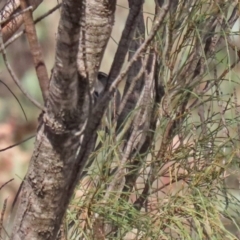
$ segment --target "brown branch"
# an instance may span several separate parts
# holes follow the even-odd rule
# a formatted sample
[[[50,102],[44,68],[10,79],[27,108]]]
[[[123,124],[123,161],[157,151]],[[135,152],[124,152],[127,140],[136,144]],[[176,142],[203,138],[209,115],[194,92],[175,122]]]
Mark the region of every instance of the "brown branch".
[[[20,15],[18,16],[12,20],[3,24],[2,29],[3,42],[5,42],[19,29],[23,22],[23,17],[24,16]],[[4,20],[8,18],[13,14],[15,14],[19,12],[21,12],[20,3],[20,1],[18,0],[10,0],[4,7],[0,14],[1,18],[1,20]],[[31,5],[34,11],[39,5],[40,5],[43,0],[30,0],[29,3],[29,5]]]
[[[126,91],[125,95],[123,97],[120,105],[117,112],[117,116],[116,121],[118,120],[118,116],[121,115],[121,114],[130,98],[131,94],[133,94],[134,88],[136,85],[137,81],[139,81],[143,78],[142,77],[144,74],[146,66],[146,64],[150,55],[148,53],[147,58],[148,59],[145,59],[143,64],[140,66],[142,66],[140,70],[136,76],[135,75],[131,81],[130,85]],[[133,110],[131,108],[129,112]],[[121,123],[118,124],[121,125]],[[125,118],[124,119],[125,121]]]
[[[17,13],[10,16],[9,18],[1,20],[0,23],[2,25],[3,25],[11,20],[15,19],[16,18],[20,15],[21,15],[30,10],[32,10],[32,6],[30,6],[20,12],[17,12]]]
[[[7,1],[7,2],[2,9],[0,14],[1,22],[4,21],[8,20],[10,17],[16,10],[19,6],[20,5],[20,1],[18,0],[9,0],[11,1]]]
[[[34,24],[37,24],[38,23],[45,18],[61,7],[62,4],[61,3],[57,5],[39,17],[34,20]],[[24,30],[22,31],[21,31],[16,34],[10,38],[4,43],[4,47],[6,48],[12,43],[20,37],[25,33],[25,30]],[[0,51],[1,51],[4,49],[0,47]]]
[[[24,24],[25,26],[25,30],[29,44],[31,53],[33,57],[33,60],[35,68],[43,98],[44,102],[46,102],[48,95],[48,90],[49,80],[47,71],[45,63],[44,64],[44,59],[40,45],[37,38],[36,31],[32,15],[32,11],[26,11],[23,15]],[[20,2],[22,10],[24,10],[28,8],[29,7],[26,0],[20,0]]]
[[[135,107],[141,93],[144,83],[144,72],[146,68],[143,65],[143,56],[136,61],[135,61],[128,73],[124,90],[122,102],[117,113],[117,132],[119,132],[121,126],[126,119],[129,114]],[[128,57],[128,61],[130,61],[132,57],[137,50],[145,40],[145,32],[144,17],[142,11],[143,5],[139,14],[138,14],[136,26],[134,33],[132,41],[130,41]],[[134,8],[134,1],[129,1],[129,7],[130,9]],[[145,62],[147,63],[147,59]],[[142,72],[142,74],[139,73]],[[137,81],[136,79],[137,76]]]
[[[144,1],[142,0],[133,0],[129,1],[131,6],[130,11],[127,18],[124,30],[123,30],[121,38],[119,42],[118,48],[113,61],[109,75],[109,80],[110,78],[109,85],[110,85],[114,79],[118,76],[121,70],[126,56],[128,52],[129,46],[131,42],[134,31],[131,29],[134,29],[137,23],[138,17],[142,9],[142,8]]]

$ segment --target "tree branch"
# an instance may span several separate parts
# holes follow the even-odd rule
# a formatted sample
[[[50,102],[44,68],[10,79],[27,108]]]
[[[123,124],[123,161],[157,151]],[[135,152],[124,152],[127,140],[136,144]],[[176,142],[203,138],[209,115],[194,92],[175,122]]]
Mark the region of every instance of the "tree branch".
[[[128,15],[124,30],[123,30],[121,38],[119,42],[118,48],[113,61],[109,75],[109,86],[119,74],[121,70],[127,53],[128,53],[129,47],[129,46],[131,42],[135,27],[138,21],[138,17],[142,9],[142,8],[144,1],[142,0],[129,0],[130,11]]]
[[[17,17],[9,21],[5,22],[2,26],[3,42],[6,42],[19,28],[22,25],[23,21],[23,17],[22,15],[18,15]],[[8,1],[4,7],[0,14],[0,17],[1,21],[8,19],[10,16],[19,12],[21,12],[20,4],[20,0],[8,0]],[[41,4],[43,0],[29,0],[29,5],[32,6],[33,10],[34,10]]]
[[[78,178],[85,165],[86,160],[93,149],[97,129],[88,128],[90,121],[84,111],[89,111],[91,102],[84,100],[92,98],[86,90],[82,96],[81,88],[85,88],[81,83],[77,67],[77,55],[79,44],[81,18],[83,13],[82,1],[68,0],[64,0],[62,4],[61,18],[58,29],[56,56],[55,64],[49,87],[49,96],[46,106],[46,112],[41,116],[34,150],[27,174],[23,183],[22,191],[22,195],[15,220],[13,234],[11,239],[15,240],[20,239],[38,239],[51,240],[56,238],[64,214],[79,178]],[[102,0],[97,3],[106,6],[106,13],[105,17],[113,19],[115,4],[109,0],[109,4]],[[108,39],[104,39],[106,45]],[[91,50],[91,44],[87,50]],[[83,103],[78,99],[84,99]],[[34,214],[34,220],[31,218]]]
[[[42,51],[37,38],[36,31],[31,11],[26,11],[23,15],[23,17],[25,28],[26,35],[28,39],[29,44],[31,53],[33,57],[33,60],[35,68],[43,98],[44,102],[46,102],[48,95],[48,90],[49,80],[47,70],[45,65],[43,56]],[[24,11],[28,6],[27,1],[25,0],[20,0],[22,10]]]

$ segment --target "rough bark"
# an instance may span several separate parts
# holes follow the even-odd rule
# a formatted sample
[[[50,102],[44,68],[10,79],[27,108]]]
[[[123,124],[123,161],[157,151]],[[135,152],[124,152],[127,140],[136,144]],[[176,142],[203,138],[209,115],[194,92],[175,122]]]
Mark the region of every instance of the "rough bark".
[[[91,1],[66,1],[62,2],[61,18],[58,30],[56,57],[55,64],[52,75],[49,88],[49,96],[46,106],[46,112],[42,113],[39,119],[39,126],[36,138],[34,152],[31,159],[28,171],[23,184],[20,204],[19,204],[15,220],[13,233],[11,239],[55,239],[57,235],[62,219],[75,187],[89,154],[92,150],[94,143],[97,128],[100,122],[101,116],[99,116],[99,122],[94,121],[94,128],[88,128],[90,118],[91,100],[89,89],[91,82],[89,76],[83,76],[81,69],[79,75],[77,64],[77,55],[79,46],[83,49],[90,52],[94,52],[96,48],[96,42],[90,40],[96,40],[98,32],[93,36],[96,29],[105,33],[97,54],[99,58],[93,62],[99,66],[104,50],[111,32],[116,1],[98,1],[94,3]],[[86,38],[88,45],[81,36],[81,41],[79,44],[81,24],[85,17],[85,8],[86,4],[90,8],[92,3],[95,8],[94,14],[97,16],[97,6],[101,9],[105,9],[100,15],[92,20],[88,27],[84,33],[91,36],[91,39]],[[107,31],[105,24],[99,25],[99,18],[106,19]]]
[[[78,65],[80,74],[82,78],[87,78],[89,81],[90,88],[93,86],[95,81],[108,40],[110,36],[114,20],[114,16],[113,13],[115,12],[116,2],[115,0],[111,1],[92,0],[88,0],[83,6],[82,11],[83,15],[81,23],[81,30],[80,43],[78,57]]]

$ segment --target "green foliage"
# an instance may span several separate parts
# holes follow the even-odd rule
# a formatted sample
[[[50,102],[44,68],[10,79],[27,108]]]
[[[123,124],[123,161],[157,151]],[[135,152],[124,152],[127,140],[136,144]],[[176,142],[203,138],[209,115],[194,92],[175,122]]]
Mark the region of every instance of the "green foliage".
[[[153,44],[157,48],[159,61],[158,78],[164,88],[165,94],[157,108],[157,126],[154,132],[153,140],[144,154],[135,154],[124,166],[125,180],[117,184],[123,184],[123,192],[112,192],[106,196],[107,189],[113,178],[117,168],[121,163],[121,155],[118,148],[124,141],[116,136],[115,125],[108,126],[108,134],[104,134],[104,129],[98,132],[100,145],[92,155],[89,161],[93,163],[90,168],[89,175],[80,184],[79,189],[81,198],[75,197],[67,216],[67,225],[70,221],[75,220],[74,227],[66,230],[69,239],[79,239],[85,235],[86,239],[91,239],[102,234],[108,239],[236,239],[239,229],[239,183],[231,184],[239,178],[239,133],[240,133],[238,104],[239,78],[234,72],[234,68],[239,59],[237,50],[229,39],[232,24],[227,13],[233,9],[233,5],[229,2],[219,4],[214,1],[194,1],[190,9],[189,1],[181,1],[178,6],[176,12],[171,12],[160,28]],[[125,185],[129,178],[135,179],[132,185]],[[232,225],[231,229],[225,224],[226,220]],[[136,108],[128,117],[133,116],[135,111],[141,111]],[[230,189],[230,185],[234,186],[235,190]],[[231,181],[230,176],[235,176]],[[110,230],[105,228],[111,226]],[[96,226],[96,222],[101,224]]]

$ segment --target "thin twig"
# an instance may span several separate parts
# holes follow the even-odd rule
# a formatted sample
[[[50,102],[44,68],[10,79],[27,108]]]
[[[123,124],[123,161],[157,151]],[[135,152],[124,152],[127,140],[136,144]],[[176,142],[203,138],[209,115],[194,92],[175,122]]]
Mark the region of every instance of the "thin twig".
[[[44,14],[37,18],[34,22],[34,24],[37,24],[38,23],[45,18],[51,14],[59,8],[60,8],[62,4],[61,3],[55,6],[55,7],[48,11]],[[24,30],[22,31],[21,31],[13,36],[9,39],[8,39],[4,45],[4,48],[6,48],[11,44],[25,33],[25,30]],[[0,46],[0,53],[3,49],[2,46],[1,48]]]
[[[7,22],[11,21],[11,20],[16,18],[20,15],[24,14],[24,13],[33,9],[32,6],[30,6],[25,9],[21,11],[16,13],[16,14],[11,15],[9,18],[2,20],[0,20],[0,24],[2,25]]]
[[[38,23],[39,22],[50,15],[51,14],[62,6],[62,3],[57,4],[55,7],[54,7],[45,13],[40,16],[41,17],[36,18],[36,20],[34,20],[34,24]]]
[[[117,121],[118,116],[121,114],[125,106],[130,95],[133,91],[135,86],[136,86],[137,81],[141,78],[144,73],[146,65],[148,61],[150,54],[147,54],[147,57],[144,59],[142,68],[140,70],[136,76],[131,80],[131,83],[125,95],[122,100],[117,112],[117,115],[115,121]]]
[[[8,1],[3,7],[1,11],[0,16],[1,20],[8,20],[11,16],[11,14],[15,12],[18,7],[20,3],[20,1],[18,0],[14,0],[16,1]]]
[[[3,184],[0,188],[0,190],[4,187],[9,183],[15,179],[13,178]]]
[[[35,135],[31,136],[19,142],[14,144],[2,149],[0,149],[0,152],[2,152],[12,148],[21,144],[35,137]]]
[[[7,85],[8,84],[4,83],[1,79],[0,81],[10,92],[14,97],[18,103],[20,107],[21,108],[24,115],[26,121],[27,121],[27,117],[22,105],[21,104],[17,97]]]
[[[112,94],[114,92],[118,85],[125,77],[129,71],[132,65],[140,56],[147,48],[155,36],[160,27],[163,22],[168,11],[170,6],[170,1],[167,1],[163,7],[162,7],[160,12],[155,21],[152,29],[149,35],[144,42],[135,53],[132,58],[128,63],[125,70],[117,77],[111,85],[109,92]]]
[[[147,111],[148,106],[147,106],[150,100],[150,95],[151,87],[153,80],[153,73],[154,71],[152,69],[150,76],[149,74],[146,78],[146,82],[136,106],[139,110],[137,115],[134,119],[133,124],[133,129],[131,134],[126,144],[126,148],[124,145],[124,150],[122,154],[122,158],[119,166],[107,190],[104,198],[107,199],[113,190],[119,193],[119,189],[114,189],[119,185],[118,182],[124,183],[123,182],[125,166],[131,154],[133,149],[136,149],[140,147],[141,140],[144,134],[146,134],[146,128],[139,125],[144,125],[149,121]],[[156,65],[151,66],[154,68],[155,66]]]
[[[0,48],[4,49],[3,50],[2,52],[3,58],[5,65],[7,68],[10,75],[16,84],[25,96],[36,106],[43,111],[45,111],[45,108],[40,104],[25,91],[23,87],[22,87],[20,82],[13,71],[7,59],[6,52],[5,48],[4,47],[2,33],[2,29],[0,24]]]
[[[23,18],[21,14],[10,21],[7,21],[6,24],[2,25],[2,36],[3,42],[5,42],[19,29],[23,22]],[[11,0],[5,5],[1,13],[1,15],[2,19],[6,19],[10,17],[13,13],[17,13],[21,11],[20,6],[20,1],[18,0],[11,1],[13,0]],[[32,7],[34,11],[39,5],[40,5],[43,0],[29,0],[29,3]]]

